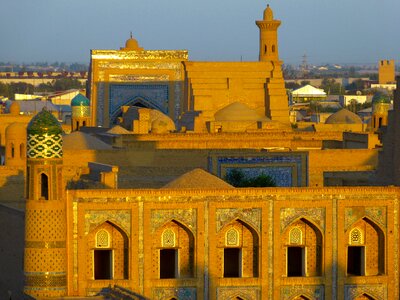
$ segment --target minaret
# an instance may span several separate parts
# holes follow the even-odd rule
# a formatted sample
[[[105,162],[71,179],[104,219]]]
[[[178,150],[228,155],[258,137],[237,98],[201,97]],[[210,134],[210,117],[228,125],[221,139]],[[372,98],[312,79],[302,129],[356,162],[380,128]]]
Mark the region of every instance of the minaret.
[[[267,8],[264,10],[263,21],[255,21],[260,30],[260,42],[259,57],[259,61],[279,61],[278,48],[278,39],[277,32],[279,25],[280,27],[281,21],[279,20],[274,20],[273,13],[272,9],[267,4]]]
[[[89,99],[79,93],[79,94],[74,97],[71,102],[72,115],[71,118],[71,131],[79,131],[81,127],[87,126],[91,126],[90,103]]]
[[[259,59],[260,63],[264,63],[265,67],[271,69],[270,76],[266,79],[265,115],[275,121],[281,122],[290,125],[289,116],[288,100],[282,71],[282,61],[279,60],[278,49],[278,43],[277,30],[281,23],[279,20],[274,20],[272,9],[267,4],[267,8],[264,11],[263,20],[259,21],[255,21],[260,30],[260,40]]]
[[[67,295],[67,263],[66,240],[66,204],[64,200],[62,168],[63,167],[62,130],[58,121],[50,112],[44,109],[31,120],[27,128],[27,164],[26,187],[25,238],[24,273],[25,277],[24,292],[29,295],[40,298],[45,297],[59,297]]]

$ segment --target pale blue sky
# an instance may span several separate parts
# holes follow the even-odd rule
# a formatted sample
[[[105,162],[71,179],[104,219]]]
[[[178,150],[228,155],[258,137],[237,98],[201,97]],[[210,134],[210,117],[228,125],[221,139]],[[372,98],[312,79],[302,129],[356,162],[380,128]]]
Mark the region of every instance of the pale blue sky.
[[[89,62],[90,49],[117,49],[122,46],[132,30],[134,36],[145,49],[188,49],[190,60],[224,60],[229,61],[242,60],[258,60],[258,29],[254,23],[256,19],[260,19],[267,2],[260,0],[105,0],[0,0],[0,61],[25,62],[46,61]],[[269,2],[277,18],[283,21],[279,31],[280,56],[285,62],[300,64],[303,54],[307,54],[309,63],[373,63],[382,58],[400,60],[400,0],[271,0]]]

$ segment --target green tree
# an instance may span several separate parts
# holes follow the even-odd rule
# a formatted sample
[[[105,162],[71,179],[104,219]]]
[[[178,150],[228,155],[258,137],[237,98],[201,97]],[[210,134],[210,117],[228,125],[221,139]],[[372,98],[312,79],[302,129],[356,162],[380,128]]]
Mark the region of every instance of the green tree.
[[[331,78],[324,78],[321,83],[321,84],[320,88],[324,89],[325,92],[329,95],[343,95],[345,91],[341,84],[336,82],[335,79]]]
[[[227,173],[225,177],[225,181],[226,181],[230,184],[235,187],[275,187],[276,185],[274,179],[270,176],[263,173],[255,177],[247,177],[241,170],[237,169],[232,169],[227,172]]]

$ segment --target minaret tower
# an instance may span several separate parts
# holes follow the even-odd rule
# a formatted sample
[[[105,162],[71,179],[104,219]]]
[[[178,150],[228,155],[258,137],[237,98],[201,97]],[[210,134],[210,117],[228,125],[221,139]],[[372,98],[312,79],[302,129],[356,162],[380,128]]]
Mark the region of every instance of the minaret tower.
[[[89,99],[79,93],[79,94],[72,99],[71,104],[72,113],[71,120],[71,131],[79,131],[81,127],[87,126],[91,126],[90,103]]]
[[[280,27],[281,21],[279,20],[274,20],[273,13],[272,9],[267,4],[267,8],[264,10],[263,21],[255,21],[260,30],[260,42],[259,57],[259,61],[279,61],[278,48],[278,37],[277,32],[279,25]]]
[[[272,70],[266,81],[266,89],[265,106],[266,110],[265,115],[275,121],[281,122],[289,125],[289,115],[288,100],[286,92],[282,70],[282,61],[279,60],[278,49],[278,43],[277,30],[281,23],[279,20],[274,20],[272,9],[267,4],[267,8],[264,11],[263,16],[263,20],[255,21],[260,30],[259,62],[265,64],[265,68]]]
[[[67,295],[67,263],[66,240],[66,205],[63,193],[63,183],[62,168],[63,164],[62,137],[62,129],[56,118],[48,111],[44,109],[31,120],[27,128],[27,164],[26,187],[25,238],[24,273],[25,277],[24,292],[29,295],[39,298],[48,297],[59,297]]]

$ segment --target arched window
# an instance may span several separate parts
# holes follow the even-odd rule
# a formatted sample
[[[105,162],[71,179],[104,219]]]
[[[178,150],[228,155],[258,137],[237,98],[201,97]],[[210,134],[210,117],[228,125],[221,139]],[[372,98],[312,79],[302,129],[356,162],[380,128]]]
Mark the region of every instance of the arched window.
[[[40,186],[40,198],[45,199],[43,200],[48,200],[49,198],[49,188],[48,177],[45,173],[41,173],[40,178],[41,179]]]
[[[96,237],[96,248],[109,248],[110,246],[110,242],[109,233],[105,230],[101,230],[97,232]]]
[[[93,279],[97,280],[128,279],[129,275],[129,242],[128,237],[124,231],[117,226],[107,221],[98,227],[97,231],[93,231],[89,236],[87,242],[88,242],[87,247],[93,249],[93,252],[90,252],[88,259],[88,272],[92,273]]]
[[[155,276],[159,276],[160,279],[177,278],[192,278],[194,273],[194,237],[191,231],[179,222],[172,220],[157,231],[158,238],[154,242],[153,246],[154,254],[158,259],[158,264],[159,268],[154,270],[156,272]]]
[[[162,235],[162,247],[175,247],[176,243],[176,236],[174,231],[170,229],[165,229]]]
[[[230,246],[239,246],[239,232],[234,228],[230,228],[226,233],[225,245],[229,247]]]
[[[267,54],[267,45],[264,45],[264,54]]]
[[[289,243],[292,244],[302,244],[302,232],[300,228],[295,227],[290,231],[289,238]]]
[[[354,224],[348,232],[347,259],[347,276],[362,276],[381,275],[385,273],[384,260],[385,262],[385,240],[383,232],[376,224],[367,218],[363,218]]]
[[[301,219],[296,221],[285,231],[284,246],[287,250],[282,254],[286,255],[286,275],[289,277],[305,277],[320,276],[322,272],[322,234],[318,228],[306,219]]]
[[[360,229],[359,228],[355,228],[350,232],[349,237],[349,245],[358,245],[363,244],[363,235]]]
[[[15,148],[13,143],[11,143],[11,157],[14,158],[15,154]]]
[[[217,258],[223,267],[221,276],[227,278],[254,277],[258,277],[259,271],[259,264],[258,260],[259,256],[259,244],[258,235],[256,231],[244,222],[240,220],[235,220],[219,232],[218,237],[218,245]]]
[[[275,45],[272,45],[272,52],[275,53],[275,47],[276,49]]]

